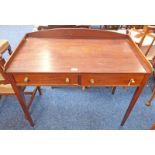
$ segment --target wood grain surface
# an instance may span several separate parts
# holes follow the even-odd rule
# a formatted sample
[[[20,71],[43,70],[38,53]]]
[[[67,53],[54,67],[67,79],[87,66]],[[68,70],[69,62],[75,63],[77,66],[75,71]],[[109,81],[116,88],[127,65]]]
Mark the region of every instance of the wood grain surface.
[[[7,70],[7,72],[36,72],[59,73],[67,73],[71,72],[84,73],[146,73],[146,71],[139,61],[139,58],[136,56],[127,39],[109,40],[111,39],[60,39],[38,38],[27,38],[22,46],[16,55],[16,56]]]

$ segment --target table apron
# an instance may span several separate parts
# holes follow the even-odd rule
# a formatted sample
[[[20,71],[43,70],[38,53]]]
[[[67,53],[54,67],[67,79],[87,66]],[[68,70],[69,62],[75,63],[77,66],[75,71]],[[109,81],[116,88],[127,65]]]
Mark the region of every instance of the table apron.
[[[55,73],[14,73],[13,76],[17,85],[20,86],[55,86],[53,85],[62,86],[95,86],[93,87],[98,86],[140,86],[145,74],[133,74],[135,73],[129,74],[130,73],[124,74],[125,73],[118,74],[110,73],[112,74],[100,73],[91,73],[77,74],[73,74],[65,73],[67,74],[62,73],[58,74],[59,73],[53,74]],[[133,80],[134,82],[132,83],[129,81]]]

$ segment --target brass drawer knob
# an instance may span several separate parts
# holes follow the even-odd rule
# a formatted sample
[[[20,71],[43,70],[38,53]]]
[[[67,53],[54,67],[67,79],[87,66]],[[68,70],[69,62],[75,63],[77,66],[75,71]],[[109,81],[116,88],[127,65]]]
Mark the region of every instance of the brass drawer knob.
[[[69,83],[70,81],[69,77],[68,79],[67,77],[65,80],[66,83]]]
[[[90,83],[93,84],[95,83],[95,80],[94,79],[90,79]]]
[[[131,79],[130,80],[128,84],[129,87],[131,84],[135,84],[135,80],[133,78]]]
[[[29,78],[27,77],[26,78],[25,76],[24,81],[26,84],[29,80]]]

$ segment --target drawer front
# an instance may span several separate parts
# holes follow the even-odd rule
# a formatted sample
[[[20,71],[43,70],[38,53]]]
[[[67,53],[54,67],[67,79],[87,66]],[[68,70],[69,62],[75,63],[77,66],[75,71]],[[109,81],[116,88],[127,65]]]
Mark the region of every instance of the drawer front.
[[[81,84],[84,86],[139,86],[141,83],[144,77],[144,75],[142,74],[86,74],[82,76],[81,80]]]
[[[22,86],[22,85],[26,86],[25,85],[54,85],[78,85],[78,77],[77,75],[67,74],[14,74],[14,77],[17,84],[18,85]]]

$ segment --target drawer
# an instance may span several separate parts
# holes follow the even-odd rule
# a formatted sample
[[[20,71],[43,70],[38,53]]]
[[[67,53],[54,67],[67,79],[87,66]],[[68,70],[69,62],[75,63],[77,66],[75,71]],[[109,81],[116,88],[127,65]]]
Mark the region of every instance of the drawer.
[[[46,85],[44,86],[49,85],[65,85],[63,86],[68,85],[78,85],[78,77],[77,75],[67,74],[47,74],[43,73],[45,74],[14,74],[14,77],[17,84],[18,85],[22,86],[22,85],[26,86],[24,85],[43,85],[41,86]]]
[[[142,74],[83,74],[81,80],[81,84],[84,86],[139,86],[141,83],[144,77],[144,75]]]

